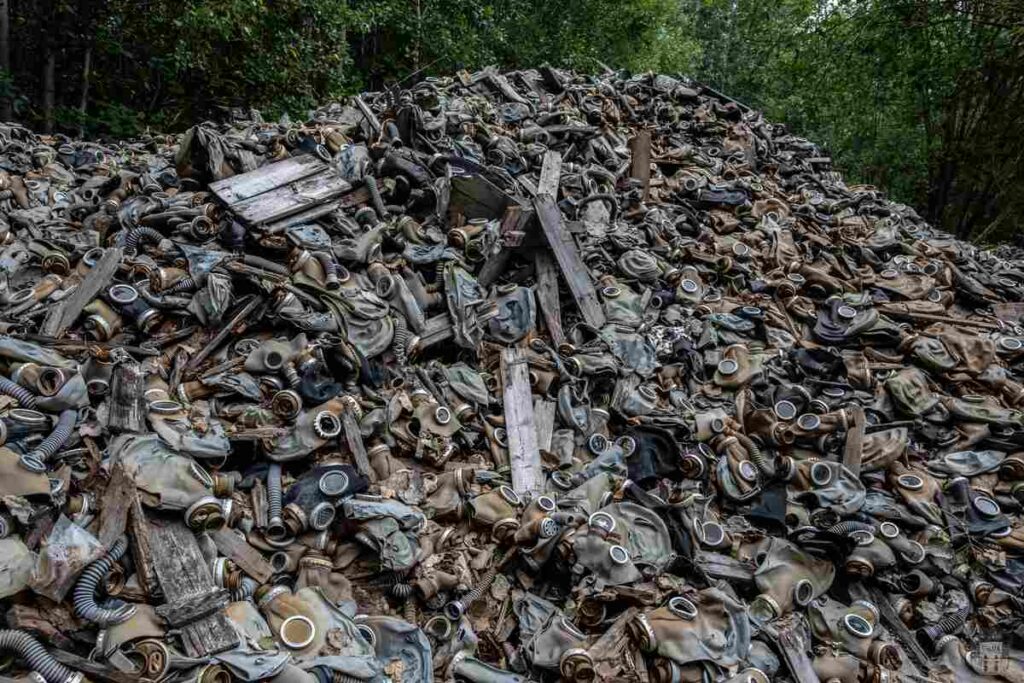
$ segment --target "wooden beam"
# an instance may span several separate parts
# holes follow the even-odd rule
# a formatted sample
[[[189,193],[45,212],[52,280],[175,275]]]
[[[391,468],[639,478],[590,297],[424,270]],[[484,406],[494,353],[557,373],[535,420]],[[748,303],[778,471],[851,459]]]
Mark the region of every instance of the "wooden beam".
[[[211,533],[210,535],[219,552],[233,561],[247,574],[262,584],[268,582],[273,574],[273,568],[263,555],[255,548],[249,544],[243,536],[227,528],[221,528]]]
[[[542,451],[550,451],[551,449],[556,413],[557,403],[554,401],[538,397],[534,401],[534,413],[536,428],[538,448]]]
[[[255,170],[211,183],[210,190],[229,207],[239,202],[321,172],[328,168],[327,164],[312,154],[304,154],[268,164]]]
[[[113,465],[108,483],[101,499],[99,540],[107,550],[126,532],[129,514],[136,497],[135,493],[136,489],[134,482],[127,473],[122,463],[118,462]]]
[[[147,413],[144,401],[144,386],[145,378],[138,363],[132,362],[126,362],[116,365],[111,376],[108,426],[112,431],[140,433],[146,431],[146,417]]]
[[[534,253],[536,274],[536,294],[540,308],[552,340],[556,346],[560,345],[565,341],[565,337],[561,321],[561,309],[556,266],[549,251],[538,250]]]
[[[358,422],[352,408],[347,407],[342,411],[341,418],[346,442],[352,454],[355,466],[359,473],[371,482],[376,482],[376,473],[370,465]]]
[[[853,422],[847,430],[842,463],[854,476],[859,477],[860,473],[866,420],[864,411],[861,406],[855,406],[849,409]]]
[[[642,130],[628,142],[631,153],[630,177],[643,181],[643,197],[645,201],[649,198],[651,151],[651,134],[649,130]]]
[[[95,266],[91,268],[78,285],[62,303],[50,310],[41,327],[40,334],[54,338],[62,336],[67,329],[78,317],[86,305],[93,300],[102,288],[109,284],[121,261],[123,251],[119,248],[107,248]]]
[[[563,275],[586,322],[596,328],[602,328],[606,321],[603,309],[598,299],[594,285],[580,257],[574,238],[564,227],[560,210],[556,203],[561,167],[561,158],[558,152],[549,150],[545,155],[537,194],[534,203],[541,226]]]
[[[513,489],[520,494],[537,494],[544,490],[544,478],[538,446],[526,357],[521,347],[504,347],[500,359],[500,367],[503,386],[504,411]]]
[[[204,657],[233,648],[238,644],[238,638],[224,610],[228,601],[228,591],[214,586],[210,570],[201,553],[194,534],[180,521],[158,525],[150,524],[151,547],[154,567],[166,600],[166,604],[156,607],[156,612],[165,619],[170,627],[178,631],[186,655],[193,658]]]
[[[353,186],[338,174],[332,167],[319,173],[241,201],[231,206],[232,212],[252,226],[281,220],[289,216],[315,207],[351,190]]]

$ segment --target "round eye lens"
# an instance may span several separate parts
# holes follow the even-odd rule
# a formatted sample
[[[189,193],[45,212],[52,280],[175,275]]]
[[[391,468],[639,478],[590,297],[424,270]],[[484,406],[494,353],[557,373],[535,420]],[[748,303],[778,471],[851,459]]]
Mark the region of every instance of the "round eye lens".
[[[799,417],[797,421],[800,428],[809,431],[817,430],[821,423],[820,419],[817,415],[810,413],[805,413]]]
[[[742,314],[748,317],[760,317],[762,314],[762,310],[755,306],[743,306],[741,309]]]
[[[841,398],[845,396],[845,391],[840,387],[824,387],[821,393],[825,396],[831,398]]]
[[[745,460],[740,462],[738,468],[739,476],[744,480],[750,483],[756,482],[757,478],[757,470],[753,463],[747,460]]]
[[[797,415],[797,408],[790,400],[780,400],[774,404],[774,412],[779,419],[787,421],[791,420]]]
[[[357,628],[360,634],[371,646],[375,647],[377,642],[377,637],[375,631],[365,624],[358,624]]]
[[[628,551],[623,547],[619,545],[612,545],[609,550],[609,556],[613,563],[617,565],[623,565],[629,562],[630,557]]]
[[[601,434],[595,433],[590,436],[588,440],[588,447],[593,454],[599,455],[607,450],[608,446],[608,439]]]
[[[809,604],[813,598],[813,586],[809,580],[803,579],[797,583],[794,589],[794,598],[797,605],[803,607]]]
[[[857,314],[857,310],[850,306],[846,305],[838,306],[837,314],[841,319],[849,320],[855,318]]]
[[[618,297],[621,293],[621,288],[610,286],[603,288],[602,293],[605,297],[612,298]]]
[[[875,541],[875,537],[871,532],[863,530],[856,530],[849,533],[849,537],[853,539],[857,544],[859,546],[866,546],[870,545]]]
[[[747,256],[750,252],[750,248],[746,245],[742,243],[735,243],[732,248],[734,255],[741,257]]]
[[[824,462],[817,462],[812,465],[810,473],[812,481],[819,486],[827,485],[832,480],[832,470]]]
[[[599,511],[592,514],[588,520],[588,526],[601,529],[607,532],[611,532],[615,529],[616,525],[615,519],[608,513]]]
[[[316,629],[314,623],[309,618],[300,615],[296,615],[287,618],[282,623],[279,630],[279,635],[282,642],[288,647],[294,649],[300,649],[309,645],[313,640],[316,634]]]
[[[1001,508],[995,500],[983,495],[979,495],[974,498],[973,503],[979,513],[986,517],[992,518],[998,516],[1001,512]]]
[[[623,436],[616,440],[616,443],[627,457],[635,453],[638,444],[635,438],[631,436]]]
[[[698,608],[689,600],[680,596],[676,596],[669,601],[668,606],[671,611],[686,620],[692,620],[698,615]]]
[[[729,359],[723,359],[718,364],[717,368],[719,373],[726,376],[734,374],[738,369],[738,364],[735,360]]]
[[[680,285],[684,292],[691,294],[697,292],[699,288],[698,284],[694,281],[690,279],[683,279],[680,284]]]
[[[806,283],[806,278],[798,273],[789,273],[786,277],[792,282],[799,285]]]
[[[119,304],[125,305],[133,303],[138,297],[138,292],[134,287],[124,284],[117,284],[112,286],[108,290],[108,294],[112,300]]]
[[[884,537],[889,539],[896,538],[899,534],[899,528],[896,524],[887,521],[882,523],[879,527],[879,533]]]
[[[896,479],[901,487],[914,491],[922,489],[924,485],[924,481],[919,476],[910,474],[904,474],[906,475],[901,475]]]
[[[722,543],[725,536],[724,531],[720,524],[713,522],[708,522],[703,524],[700,528],[702,532],[705,544],[712,546],[716,546]]]
[[[873,627],[868,620],[856,614],[851,613],[844,616],[844,625],[851,634],[861,638],[868,638],[873,632]]]
[[[711,425],[711,430],[715,433],[722,433],[725,428],[725,424],[723,418],[713,418]]]
[[[898,271],[891,269],[884,269],[880,274],[881,277],[887,279],[893,279],[898,277]]]
[[[346,473],[340,470],[335,470],[325,473],[320,477],[319,484],[319,489],[324,495],[331,496],[340,496],[348,487],[349,483],[349,479]]]
[[[499,492],[506,501],[512,505],[517,506],[521,504],[521,498],[513,489],[504,485],[499,488]]]
[[[1005,337],[1000,340],[1000,344],[1004,349],[1012,351],[1020,350],[1024,344],[1019,338],[1011,337]]]
[[[540,509],[546,512],[551,512],[555,510],[556,506],[555,500],[551,497],[546,495],[543,495],[537,498],[537,504]]]
[[[435,409],[435,419],[439,425],[447,425],[451,421],[452,417],[451,411],[447,408],[442,406]]]
[[[572,481],[569,475],[561,471],[554,471],[551,475],[551,482],[558,488],[564,491],[572,488]]]
[[[151,402],[149,405],[150,410],[155,413],[162,414],[173,414],[182,409],[182,405],[176,401],[164,399]]]

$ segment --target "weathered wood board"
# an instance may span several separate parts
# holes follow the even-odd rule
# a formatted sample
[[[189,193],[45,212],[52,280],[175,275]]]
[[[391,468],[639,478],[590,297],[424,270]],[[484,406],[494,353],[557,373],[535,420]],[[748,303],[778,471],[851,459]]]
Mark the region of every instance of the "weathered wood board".
[[[508,442],[513,489],[518,493],[538,493],[543,491],[544,479],[539,452],[527,363],[523,350],[518,347],[506,347],[501,353],[500,364],[503,389],[505,424]]]
[[[586,322],[596,328],[602,328],[606,321],[605,315],[589,273],[582,262],[574,238],[564,227],[561,212],[556,202],[562,163],[560,153],[548,150],[544,160],[537,194],[534,203],[539,221],[561,271]]]

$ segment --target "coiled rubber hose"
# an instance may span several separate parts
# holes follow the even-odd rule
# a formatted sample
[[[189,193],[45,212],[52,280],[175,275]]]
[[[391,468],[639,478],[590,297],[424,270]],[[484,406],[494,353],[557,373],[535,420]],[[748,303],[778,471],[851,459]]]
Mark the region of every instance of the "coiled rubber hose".
[[[6,395],[15,398],[23,408],[32,409],[36,409],[36,397],[32,392],[13,381],[4,377],[0,377],[0,394]]]
[[[376,179],[372,176],[365,176],[365,182],[371,198],[372,203],[378,215],[378,220],[384,220],[388,214],[387,209],[383,201]]]
[[[338,273],[338,266],[335,260],[328,254],[322,251],[316,251],[311,254],[321,265],[325,274],[325,283],[328,290],[335,290],[340,287],[340,283]]]
[[[82,675],[76,672],[59,662],[33,637],[24,631],[16,630],[0,630],[0,651],[14,652],[20,655],[33,671],[37,672],[49,683],[76,683],[83,679]]]
[[[473,603],[480,599],[489,588],[493,582],[498,572],[498,563],[494,563],[487,571],[470,591],[460,598],[449,603],[445,608],[445,614],[453,621],[458,621],[465,612],[471,607]]]
[[[163,239],[163,235],[155,229],[147,227],[138,227],[129,231],[125,238],[125,250],[130,253],[135,253],[140,243],[145,242],[158,244]]]
[[[828,533],[844,536],[857,531],[864,531],[874,533],[876,529],[874,525],[856,521],[848,520],[833,525],[827,529]]]
[[[193,278],[189,277],[185,277],[169,287],[163,290],[160,294],[170,295],[182,293],[191,292],[197,288],[197,284]]]
[[[398,314],[393,317],[394,326],[393,347],[393,351],[397,360],[400,365],[406,365],[408,357],[407,353],[409,337],[407,321],[403,315]]]
[[[280,522],[282,511],[282,469],[280,464],[276,463],[272,463],[268,468],[267,478],[268,515],[271,523],[275,522]]]
[[[294,364],[290,361],[283,365],[281,370],[288,385],[293,389],[297,388],[301,382],[301,379]]]
[[[956,612],[950,615],[945,616],[937,622],[937,626],[946,634],[950,634],[956,631],[963,626],[970,612],[970,608],[966,606],[961,608]]]
[[[73,596],[74,613],[81,618],[104,627],[124,622],[131,617],[135,610],[134,606],[130,605],[114,609],[100,607],[97,603],[95,595],[100,583],[124,554],[127,548],[127,539],[122,536],[113,545],[107,555],[93,562],[85,569],[75,585]]]
[[[61,412],[56,425],[51,433],[34,449],[25,457],[33,457],[45,463],[49,461],[69,439],[77,422],[77,410],[68,409]]]

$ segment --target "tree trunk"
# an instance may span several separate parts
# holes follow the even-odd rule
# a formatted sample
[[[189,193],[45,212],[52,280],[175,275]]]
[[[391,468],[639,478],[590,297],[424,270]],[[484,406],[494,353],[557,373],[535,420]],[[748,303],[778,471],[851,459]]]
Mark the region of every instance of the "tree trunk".
[[[81,115],[81,123],[79,127],[79,136],[84,135],[85,117],[87,109],[90,80],[91,58],[91,46],[87,46],[85,50],[83,62],[81,89],[79,108]]]
[[[9,0],[0,0],[0,69],[6,79],[14,80],[11,71],[10,44],[10,33]],[[7,121],[12,120],[12,100],[5,92],[0,97],[0,120]]]
[[[43,79],[43,132],[48,134],[53,132],[56,88],[55,81],[55,54],[52,49],[48,49],[45,56]]]

